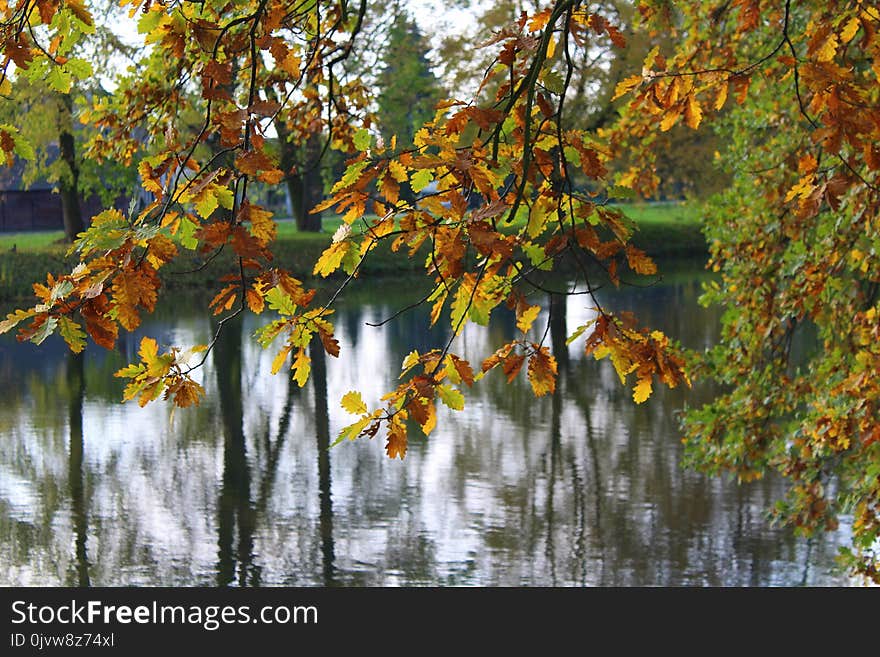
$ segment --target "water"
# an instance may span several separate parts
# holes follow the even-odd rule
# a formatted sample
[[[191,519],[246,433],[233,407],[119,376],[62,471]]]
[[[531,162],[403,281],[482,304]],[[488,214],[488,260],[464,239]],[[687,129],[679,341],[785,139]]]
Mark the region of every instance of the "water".
[[[123,383],[111,373],[134,357],[142,333],[167,344],[207,343],[214,327],[197,308],[203,299],[171,299],[113,354],[91,347],[83,358],[67,354],[59,342],[22,346],[4,336],[0,347],[0,585],[345,585],[840,585],[848,581],[833,569],[837,547],[848,541],[845,521],[837,532],[808,541],[769,524],[765,512],[784,492],[780,481],[770,479],[742,486],[683,470],[675,411],[711,396],[711,390],[657,390],[651,400],[637,407],[608,364],[584,358],[579,342],[570,346],[556,395],[535,401],[523,374],[511,387],[495,372],[470,391],[465,412],[439,412],[439,428],[427,439],[415,437],[405,461],[386,459],[382,436],[326,448],[351,417],[338,406],[343,393],[358,388],[371,406],[393,385],[407,351],[443,345],[448,328],[426,332],[423,311],[409,312],[381,329],[364,324],[384,320],[408,301],[391,281],[346,296],[335,317],[343,359],[322,358],[313,351],[313,380],[304,388],[270,372],[272,357],[249,338],[261,319],[250,317],[231,326],[199,375],[209,395],[200,407],[171,414],[169,405],[119,404]],[[710,345],[717,335],[719,310],[698,307],[699,273],[693,272],[656,287],[624,289],[607,297],[613,308],[635,310],[643,321],[698,349]],[[456,352],[478,363],[492,342],[514,334],[513,319],[502,314],[490,329],[467,330],[455,345]],[[569,331],[591,316],[583,297],[573,297],[564,310]]]

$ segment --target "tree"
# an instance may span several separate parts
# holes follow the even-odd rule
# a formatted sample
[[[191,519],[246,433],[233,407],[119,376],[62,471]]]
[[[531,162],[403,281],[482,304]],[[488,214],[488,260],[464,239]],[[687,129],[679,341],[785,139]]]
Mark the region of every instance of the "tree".
[[[383,67],[377,81],[378,90],[377,101],[378,109],[376,116],[378,126],[386,142],[390,142],[395,137],[401,147],[412,147],[414,134],[433,117],[435,104],[442,98],[439,83],[432,70],[428,57],[428,48],[418,27],[404,11],[397,14],[389,32],[389,41],[383,56]]]
[[[25,163],[23,181],[27,185],[41,178],[56,185],[61,200],[63,225],[66,241],[73,242],[85,226],[81,201],[91,194],[100,194],[103,202],[110,205],[126,183],[133,182],[120,167],[97,163],[83,157],[83,146],[88,137],[88,131],[79,125],[77,110],[88,98],[103,93],[99,83],[92,78],[93,66],[83,55],[83,42],[88,41],[91,52],[107,52],[106,41],[112,36],[105,28],[97,31],[90,16],[72,11],[59,13],[57,35],[43,43],[41,34],[32,29],[30,35],[32,47],[43,53],[43,58],[31,59],[25,54],[7,58],[4,70],[8,68],[10,58],[19,68],[14,85],[8,78],[4,85],[7,97],[0,110],[0,121],[8,126],[17,124],[18,151]],[[115,41],[113,51],[119,52],[122,46]]]
[[[875,4],[864,2],[763,2],[743,0],[718,5],[708,13],[702,5],[680,6],[674,12],[667,3],[647,2],[640,7],[647,25],[676,36],[681,46],[672,52],[651,54],[642,75],[631,76],[618,90],[635,96],[616,136],[629,145],[681,122],[692,128],[714,118],[732,146],[723,158],[733,176],[732,188],[715,199],[706,227],[713,270],[720,273],[720,284],[708,288],[703,301],[726,306],[721,343],[707,353],[695,355],[694,373],[724,384],[730,391],[706,406],[688,411],[683,424],[690,463],[712,472],[729,471],[745,482],[774,470],[789,482],[789,496],[775,507],[775,516],[805,534],[836,527],[842,514],[852,516],[853,548],[846,558],[854,570],[880,582],[878,543],[880,532],[880,358],[877,338],[880,334],[880,225],[877,220],[880,206],[880,50],[877,38],[880,16]],[[648,157],[625,175],[626,183],[649,189],[653,186]]]
[[[185,249],[200,249],[208,258],[231,249],[236,261],[209,305],[221,319],[212,342],[160,352],[154,339],[142,339],[138,361],[116,373],[129,381],[124,397],[145,404],[161,396],[182,407],[198,403],[203,389],[191,378],[228,322],[247,310],[274,316],[256,334],[261,346],[276,349],[273,372],[290,365],[297,385],[307,384],[313,342],[334,358],[340,355],[331,320],[333,304],[379,243],[422,262],[433,289],[412,304],[431,303],[430,321],[448,323],[450,339],[423,353],[413,350],[403,363],[400,384],[379,400],[365,400],[357,390],[346,393],[340,403],[353,417],[336,442],[384,432],[387,455],[404,458],[410,431],[432,432],[439,404],[462,409],[467,389],[486,376],[527,377],[536,396],[554,393],[558,365],[546,340],[561,341],[560,328],[596,359],[608,357],[623,382],[633,382],[633,400],[642,403],[657,383],[690,385],[689,372],[729,383],[733,392],[686,417],[685,432],[693,461],[713,470],[730,469],[745,481],[774,467],[790,480],[792,495],[779,513],[805,531],[834,525],[838,513],[853,508],[856,549],[850,564],[877,579],[875,545],[880,529],[880,458],[878,412],[880,345],[878,234],[878,14],[869,3],[735,0],[711,8],[698,2],[675,9],[662,0],[639,3],[642,29],[675,36],[673,50],[650,49],[642,71],[620,80],[613,99],[632,98],[613,127],[598,134],[572,122],[575,68],[598,42],[625,48],[626,38],[611,12],[576,0],[560,0],[516,16],[482,44],[488,63],[475,95],[443,101],[410,143],[374,140],[366,122],[351,119],[360,85],[338,86],[336,73],[356,48],[366,4],[264,0],[231,4],[208,0],[201,4],[133,4],[132,15],[153,50],[152,63],[92,119],[110,135],[103,148],[128,152],[138,129],[151,150],[138,163],[144,186],[156,200],[138,215],[105,211],[75,244],[82,262],[36,287],[39,304],[8,314],[0,332],[19,327],[19,339],[40,342],[57,329],[75,352],[87,338],[111,349],[120,328],[131,331],[156,302],[159,270]],[[656,274],[656,265],[628,241],[633,229],[620,210],[603,202],[615,184],[652,194],[658,183],[650,155],[657,136],[681,122],[694,130],[716,115],[748,167],[709,223],[713,262],[723,279],[705,298],[730,304],[722,343],[709,354],[686,357],[670,338],[606,309],[593,296],[596,286]],[[267,125],[281,115],[305,136],[326,129],[325,143],[355,153],[319,211],[335,207],[345,221],[310,273],[326,278],[342,270],[336,291],[322,304],[301,278],[272,262],[274,221],[248,194],[253,180],[278,185],[285,175],[267,149]],[[26,19],[53,27],[57,12],[86,12],[81,4],[31,0],[3,9],[4,70],[43,56],[31,48]],[[497,308],[507,305],[521,334],[478,364],[454,354],[455,338],[467,322],[485,325]],[[536,327],[543,308],[531,301],[534,294],[560,296],[580,293],[596,306],[595,320],[571,328],[550,317],[543,332]],[[797,370],[787,358],[800,327],[815,327],[820,347],[807,366]],[[575,285],[563,288],[545,273],[564,264],[574,273]],[[3,125],[0,146],[7,154],[20,147],[17,130]],[[609,173],[609,160],[625,150],[632,165],[616,177]],[[404,183],[418,193],[434,182],[434,191],[413,203],[399,193]],[[184,112],[200,117],[195,131],[177,131]],[[724,114],[729,94],[740,106]]]

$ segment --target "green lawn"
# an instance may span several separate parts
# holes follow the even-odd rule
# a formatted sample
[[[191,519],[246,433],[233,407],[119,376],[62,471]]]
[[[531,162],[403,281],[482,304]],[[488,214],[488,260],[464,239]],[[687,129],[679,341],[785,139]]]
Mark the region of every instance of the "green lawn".
[[[655,258],[705,257],[707,249],[700,227],[700,211],[698,206],[670,203],[666,204],[628,204],[620,208],[638,225],[632,242]],[[30,297],[32,281],[45,280],[46,272],[66,271],[70,264],[64,258],[67,248],[61,231],[44,232],[0,233],[0,300]],[[322,233],[299,233],[293,221],[284,219],[278,222],[278,238],[273,246],[275,262],[300,275],[307,276],[341,222],[339,216],[325,216]],[[225,256],[213,260],[206,266],[201,253],[184,251],[176,267],[162,268],[163,285],[169,288],[194,288],[214,285],[218,278],[230,272],[229,251]],[[419,258],[408,258],[392,252],[387,243],[374,251],[364,264],[363,273],[401,275],[421,268]],[[177,270],[188,272],[186,276],[176,274]]]
[[[0,252],[6,252],[14,249],[19,252],[31,252],[51,250],[63,250],[67,247],[63,242],[64,234],[62,230],[56,231],[30,232],[6,233],[0,233]]]
[[[617,206],[640,226],[656,229],[664,227],[689,227],[698,224],[700,220],[700,210],[698,204],[676,203],[636,203]],[[0,233],[0,253],[11,251],[14,247],[17,252],[62,252],[66,250],[62,231]],[[332,235],[341,223],[341,217],[333,215],[323,218],[323,233],[299,233],[293,220],[282,220],[278,222],[278,240],[325,240],[327,235]]]
[[[664,202],[662,203],[636,203],[617,206],[639,225],[650,224],[697,225],[701,220],[700,203],[674,202]]]

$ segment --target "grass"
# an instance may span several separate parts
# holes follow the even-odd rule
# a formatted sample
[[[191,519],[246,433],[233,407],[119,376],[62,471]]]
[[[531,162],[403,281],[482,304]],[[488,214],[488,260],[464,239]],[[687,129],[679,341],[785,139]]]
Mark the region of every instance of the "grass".
[[[629,204],[620,207],[635,223],[637,227],[632,242],[656,258],[673,258],[705,255],[706,245],[700,229],[700,210],[698,205],[677,203]],[[0,300],[31,296],[31,282],[45,280],[46,272],[59,272],[69,268],[69,263],[65,263],[66,246],[62,231],[0,233]],[[324,216],[322,233],[300,233],[292,220],[281,219],[278,223],[277,239],[273,246],[276,264],[303,275],[308,274],[342,220],[337,216]],[[176,264],[160,271],[166,288],[196,288],[214,285],[217,279],[234,268],[230,254],[226,253],[206,264],[198,253],[185,252]],[[416,271],[422,264],[418,257],[408,258],[405,253],[391,253],[388,243],[382,243],[366,260],[362,271],[366,274],[398,274]]]
[[[701,220],[700,203],[672,202],[664,203],[636,203],[618,206],[624,211],[626,215],[635,221],[639,226],[650,225],[698,226]]]
[[[619,207],[640,226],[696,226],[700,220],[699,208],[696,204],[676,203],[656,203],[654,204],[629,204]],[[19,252],[28,252],[63,251],[67,248],[63,241],[63,231],[0,233],[0,253],[14,249]],[[332,235],[341,223],[340,216],[326,216],[323,221],[323,233],[300,233],[292,220],[285,219],[278,221],[278,239],[317,240],[324,239],[324,235]]]
[[[60,252],[65,251],[67,247],[63,242],[64,236],[63,230],[56,231],[30,232],[0,233],[0,252],[7,252],[13,250],[20,252],[43,252],[53,250]]]

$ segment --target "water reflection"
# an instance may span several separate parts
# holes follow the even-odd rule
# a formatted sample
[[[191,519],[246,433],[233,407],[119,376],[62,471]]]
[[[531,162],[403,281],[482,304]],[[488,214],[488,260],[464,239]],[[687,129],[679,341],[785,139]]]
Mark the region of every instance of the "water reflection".
[[[218,398],[223,425],[223,471],[218,500],[218,550],[217,583],[220,587],[236,583],[240,586],[259,585],[260,568],[254,562],[253,548],[256,513],[251,500],[251,474],[247,456],[246,440],[243,427],[243,416],[241,379],[242,375],[241,316],[237,316],[227,323],[215,346],[217,360],[224,365],[216,369]]]
[[[75,576],[69,579],[69,585],[89,586],[90,582],[87,549],[88,532],[87,509],[85,502],[83,474],[83,454],[84,450],[83,437],[84,365],[84,353],[77,354],[69,353],[67,357],[67,383],[69,395],[69,458],[68,477],[75,541]]]
[[[564,343],[564,333],[592,316],[581,298],[546,297],[552,312],[547,333],[561,369],[556,393],[535,403],[524,378],[511,387],[492,373],[474,389],[464,413],[441,412],[440,427],[429,439],[414,438],[405,462],[386,460],[381,437],[327,448],[349,417],[337,404],[346,391],[358,388],[371,406],[394,384],[400,364],[415,340],[423,350],[444,344],[449,328],[424,332],[424,317],[413,312],[381,329],[371,328],[407,303],[388,287],[350,296],[335,317],[345,360],[326,358],[319,347],[310,348],[313,381],[302,390],[283,375],[270,376],[272,357],[253,342],[254,317],[230,323],[201,376],[209,396],[200,408],[171,415],[167,406],[120,405],[121,383],[111,375],[136,350],[140,335],[132,336],[122,354],[90,350],[86,356],[66,356],[60,343],[35,349],[3,339],[0,350],[0,580],[3,584],[158,585],[690,585],[838,584],[845,581],[830,571],[837,545],[846,541],[846,529],[808,543],[767,525],[764,512],[782,492],[773,479],[745,487],[683,471],[674,411],[711,396],[711,389],[659,391],[645,404],[636,407],[608,364],[594,362]],[[637,310],[640,317],[696,348],[711,344],[719,317],[695,305],[699,283],[692,276],[670,285],[630,290],[614,297],[617,308]],[[180,312],[197,304],[175,302],[159,312],[143,330],[168,345],[206,342],[214,329],[209,319]],[[476,362],[496,340],[515,334],[514,317],[502,313],[490,329],[468,330],[457,340],[456,351]]]
[[[319,535],[321,539],[322,571],[324,586],[331,586],[335,584],[335,573],[333,531],[333,512],[331,478],[330,443],[330,424],[327,394],[327,360],[325,352],[318,338],[314,338],[310,346],[310,357],[312,361],[312,383],[314,387],[315,411],[316,446],[318,466],[318,485],[320,505],[319,522]]]

